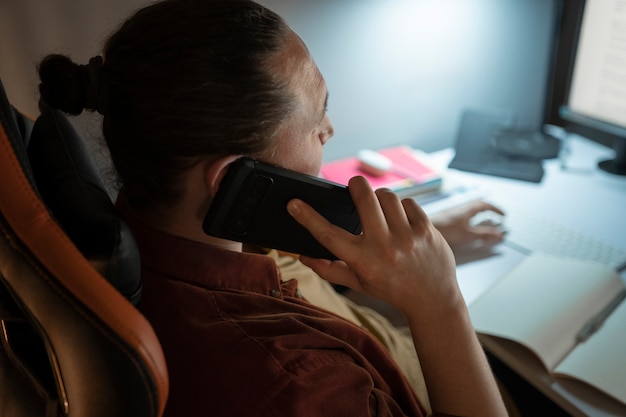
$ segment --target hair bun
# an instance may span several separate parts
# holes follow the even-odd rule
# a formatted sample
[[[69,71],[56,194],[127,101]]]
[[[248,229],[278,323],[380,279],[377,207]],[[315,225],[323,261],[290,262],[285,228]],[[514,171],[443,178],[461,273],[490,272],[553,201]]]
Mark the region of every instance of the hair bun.
[[[67,113],[75,115],[80,114],[85,107],[86,93],[87,85],[89,76],[87,71],[80,66],[76,64],[68,57],[63,55],[49,55],[43,60],[39,66],[39,74],[41,82],[39,88],[41,96],[49,106],[62,110]]]
[[[40,95],[48,105],[73,115],[78,115],[85,109],[98,111],[102,114],[105,107],[106,97],[106,91],[102,57],[98,56],[91,58],[88,65],[78,65],[65,55],[54,54],[44,58],[39,66],[39,74],[41,82],[39,86]]]

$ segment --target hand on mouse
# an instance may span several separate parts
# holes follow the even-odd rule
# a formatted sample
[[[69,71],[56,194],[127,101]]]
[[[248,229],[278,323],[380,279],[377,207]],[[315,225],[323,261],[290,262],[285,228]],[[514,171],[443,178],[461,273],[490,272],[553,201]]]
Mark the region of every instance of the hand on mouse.
[[[504,231],[500,224],[483,224],[473,225],[470,220],[479,213],[487,211],[491,211],[503,217],[505,213],[499,208],[491,204],[484,201],[474,201],[445,211],[432,216],[431,220],[435,226],[453,249],[477,242],[481,242],[484,245],[489,246],[494,245],[502,241],[504,237]]]

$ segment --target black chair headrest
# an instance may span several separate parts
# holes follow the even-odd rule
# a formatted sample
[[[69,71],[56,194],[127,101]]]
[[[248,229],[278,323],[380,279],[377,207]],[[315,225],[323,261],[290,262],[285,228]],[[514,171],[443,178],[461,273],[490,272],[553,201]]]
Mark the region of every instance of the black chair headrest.
[[[37,189],[49,210],[80,251],[99,269],[100,273],[130,301],[136,304],[140,296],[141,290],[140,263],[138,250],[130,229],[120,217],[100,177],[94,162],[81,138],[67,118],[59,111],[51,108],[41,101],[40,106],[41,113],[33,127],[28,144],[27,153]]]

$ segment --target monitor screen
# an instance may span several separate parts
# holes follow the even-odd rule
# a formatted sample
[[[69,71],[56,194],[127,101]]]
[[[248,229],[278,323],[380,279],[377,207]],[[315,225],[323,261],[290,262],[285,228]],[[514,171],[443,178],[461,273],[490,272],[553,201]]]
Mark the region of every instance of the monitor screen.
[[[561,36],[572,36],[570,59],[570,65],[567,71],[569,83],[565,91],[563,103],[559,107],[559,114],[565,122],[565,128],[590,138],[606,142],[608,137],[616,152],[616,157],[608,161],[601,161],[600,168],[612,173],[626,175],[626,4],[621,0],[586,0],[581,3],[570,34],[561,34]]]

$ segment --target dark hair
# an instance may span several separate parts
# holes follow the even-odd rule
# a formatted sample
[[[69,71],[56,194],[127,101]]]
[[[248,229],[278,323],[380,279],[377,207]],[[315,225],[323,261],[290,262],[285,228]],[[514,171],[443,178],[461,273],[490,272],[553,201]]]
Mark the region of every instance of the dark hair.
[[[78,114],[85,108],[103,113],[103,133],[126,195],[133,205],[174,202],[178,197],[181,174],[207,155],[255,155],[271,146],[271,139],[281,122],[292,110],[286,83],[271,73],[269,60],[285,45],[291,31],[279,15],[249,0],[165,0],[140,9],[124,23],[108,40],[104,49],[104,59],[92,59],[89,65],[76,65],[66,56],[54,55],[46,57],[39,66],[41,96],[48,104],[71,114]]]

